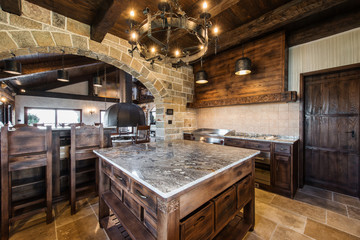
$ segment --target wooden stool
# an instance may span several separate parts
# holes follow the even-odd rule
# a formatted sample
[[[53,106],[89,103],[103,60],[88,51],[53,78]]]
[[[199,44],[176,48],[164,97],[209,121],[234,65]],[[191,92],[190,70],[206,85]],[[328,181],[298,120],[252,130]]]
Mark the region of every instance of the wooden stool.
[[[20,219],[34,215],[44,210],[46,211],[46,219],[47,223],[52,222],[52,137],[52,132],[50,126],[43,130],[33,127],[27,126],[19,128],[13,131],[9,130],[7,125],[1,129],[1,217],[1,239],[5,240],[9,238],[9,223],[12,223]],[[12,201],[12,172],[27,169],[37,168],[39,167],[45,167],[46,171],[45,177],[46,195],[41,198],[31,199],[15,202]],[[46,207],[34,210],[15,216],[15,211],[27,209],[32,206],[37,205],[42,203],[46,203]],[[28,181],[23,186],[30,184]],[[15,187],[21,186],[20,184]]]
[[[98,175],[97,170],[97,156],[92,151],[103,147],[104,141],[104,135],[103,126],[101,123],[99,127],[91,126],[87,125],[79,127],[71,126],[71,146],[70,153],[71,157],[70,162],[70,194],[71,214],[76,214],[76,201],[78,200],[77,196],[76,196],[78,192],[84,191],[92,188],[92,186],[77,186],[76,182],[76,174],[80,174],[86,172],[92,171],[95,172],[96,179],[94,183],[95,185],[95,193],[97,188]],[[76,162],[83,160],[87,160],[89,159],[96,159],[94,166],[91,168],[86,168],[81,170],[76,168]]]
[[[136,130],[135,141],[136,144],[141,143],[145,143],[150,142],[150,126],[144,125],[138,125]]]

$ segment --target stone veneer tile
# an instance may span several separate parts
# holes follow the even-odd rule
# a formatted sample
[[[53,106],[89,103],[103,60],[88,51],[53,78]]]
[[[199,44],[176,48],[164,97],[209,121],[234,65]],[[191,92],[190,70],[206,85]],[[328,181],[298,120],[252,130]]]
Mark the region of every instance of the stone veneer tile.
[[[11,35],[14,40],[20,48],[25,48],[32,47],[36,46],[36,45],[30,33],[31,32],[25,31],[14,31],[10,32]]]
[[[360,237],[360,221],[352,218],[349,218],[345,216],[329,211],[327,213],[327,225],[328,225],[343,231],[358,237]]]
[[[109,51],[109,47],[92,40],[89,40],[89,49],[92,51],[100,53],[107,55]]]
[[[326,210],[322,208],[318,207],[305,203],[294,200],[277,195],[276,195],[271,202],[271,205],[277,206],[279,208],[285,209],[291,212],[292,212],[311,218],[320,222],[325,223],[326,215]]]
[[[351,206],[347,206],[348,212],[349,217],[352,218],[360,220],[360,208],[358,208]]]
[[[121,51],[118,50],[112,47],[110,47],[110,56],[118,60],[122,59],[121,58],[121,54],[122,55]]]
[[[16,49],[17,47],[17,45],[15,43],[6,32],[0,32],[0,51],[7,51],[11,49]]]
[[[66,19],[65,16],[59,14],[55,12],[52,12],[52,24],[53,26],[58,28],[65,29],[65,23]]]
[[[295,231],[281,226],[278,226],[275,231],[272,237],[272,239],[277,240],[311,240],[311,238]]]
[[[71,35],[72,39],[73,47],[83,49],[88,49],[87,38],[81,36],[75,35]]]
[[[34,29],[41,30],[42,28],[42,24],[26,18],[19,16],[11,14],[10,15],[10,24],[21,28],[30,29]]]
[[[22,8],[22,13],[23,15],[35,20],[39,21],[46,24],[51,24],[51,14],[50,10],[43,8],[37,5],[31,3],[27,1],[23,1]]]
[[[59,46],[72,47],[71,38],[70,40],[70,35],[65,33],[53,32],[52,34],[57,46]]]
[[[276,207],[269,205],[259,201],[256,201],[255,206],[255,213],[263,217],[270,219],[275,222],[282,225],[292,229],[298,232],[302,232],[304,229],[305,224],[306,220],[306,217],[293,214],[287,211],[281,210]]]
[[[295,199],[299,201],[305,202],[315,206],[321,207],[338,213],[343,215],[347,216],[347,212],[346,207],[345,205],[322,198],[317,197],[305,194],[301,192],[297,192],[296,196],[295,194]]]
[[[50,33],[49,32],[41,31],[32,31],[32,34],[35,40],[39,46],[46,46],[44,47],[51,46],[55,46],[55,44],[52,38]]]
[[[299,188],[298,191],[306,194],[315,196],[323,198],[330,200],[332,200],[332,192],[328,191],[327,190],[314,187],[307,185],[306,184],[303,188]]]
[[[77,34],[82,35],[88,37],[90,37],[90,26],[86,24],[80,22],[69,18],[66,18],[67,22],[67,30]]]
[[[8,17],[7,19],[8,14],[0,9],[0,22],[1,22],[7,23],[8,21]]]
[[[360,202],[359,198],[349,196],[334,192],[334,201],[345,204],[350,205],[355,207],[360,208]]]
[[[2,24],[0,24],[0,30],[4,31],[5,30],[19,30],[19,28],[16,28],[8,25]]]
[[[304,234],[317,240],[354,240],[358,240],[359,238],[344,232],[317,222],[310,219],[308,219],[305,228]]]

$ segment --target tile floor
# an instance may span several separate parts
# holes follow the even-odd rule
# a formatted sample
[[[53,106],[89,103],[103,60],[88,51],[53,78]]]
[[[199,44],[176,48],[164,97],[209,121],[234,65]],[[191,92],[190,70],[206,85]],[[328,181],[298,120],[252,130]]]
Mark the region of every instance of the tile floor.
[[[303,187],[305,188],[299,190],[294,200],[283,197],[279,195],[256,189],[256,222],[254,231],[246,235],[245,239],[250,240],[270,239],[279,240],[285,239],[294,240],[310,239],[333,240],[360,239],[360,203],[359,199],[308,186]],[[34,216],[33,218],[18,222],[11,229],[11,240],[35,239],[40,240],[72,240],[83,239],[90,240],[97,239],[102,240],[108,239],[104,231],[98,226],[97,217],[98,206],[96,198],[81,200],[78,205],[79,210],[77,214],[72,216],[70,214],[70,209],[67,202],[60,203],[54,206],[54,213],[55,219],[52,224],[47,225],[41,215]]]

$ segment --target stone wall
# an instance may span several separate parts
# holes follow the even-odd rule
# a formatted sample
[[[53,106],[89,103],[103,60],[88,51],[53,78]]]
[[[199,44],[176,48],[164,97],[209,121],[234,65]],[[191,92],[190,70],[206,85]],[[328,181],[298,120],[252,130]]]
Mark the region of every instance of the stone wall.
[[[23,12],[22,16],[13,15],[0,10],[0,59],[12,58],[12,53],[18,56],[39,53],[61,53],[79,55],[100,60],[117,67],[131,74],[143,83],[154,96],[157,109],[157,137],[168,139],[182,138],[182,131],[196,128],[195,111],[186,108],[186,103],[193,101],[194,85],[194,79],[192,67],[183,67],[176,70],[169,65],[161,64],[155,64],[152,66],[135,53],[133,57],[129,55],[128,50],[130,46],[127,41],[110,34],[106,35],[104,40],[100,43],[90,40],[90,26],[79,22],[48,10],[23,0]],[[165,114],[166,109],[174,109],[174,115],[170,116]],[[172,124],[168,124],[168,120],[172,120]]]

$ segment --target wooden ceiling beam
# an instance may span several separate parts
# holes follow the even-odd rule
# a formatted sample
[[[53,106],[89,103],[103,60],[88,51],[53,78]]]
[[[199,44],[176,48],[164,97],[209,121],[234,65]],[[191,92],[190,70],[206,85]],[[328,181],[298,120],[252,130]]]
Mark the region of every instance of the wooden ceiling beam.
[[[309,16],[346,2],[346,0],[294,0],[286,4],[285,4],[278,8],[265,14],[258,18],[231,31],[225,32],[219,36],[220,46],[217,52],[223,51],[232,47],[269,32]],[[214,49],[210,49],[206,56],[212,55],[214,53]]]
[[[21,0],[1,0],[0,3],[1,3],[1,7],[3,11],[18,15],[19,16],[21,15],[22,11],[22,7]]]
[[[124,4],[123,1],[117,0],[112,0],[110,4],[107,8],[102,9],[96,16],[91,27],[91,39],[98,42],[102,42],[105,36],[115,24],[118,18],[119,17]]]

